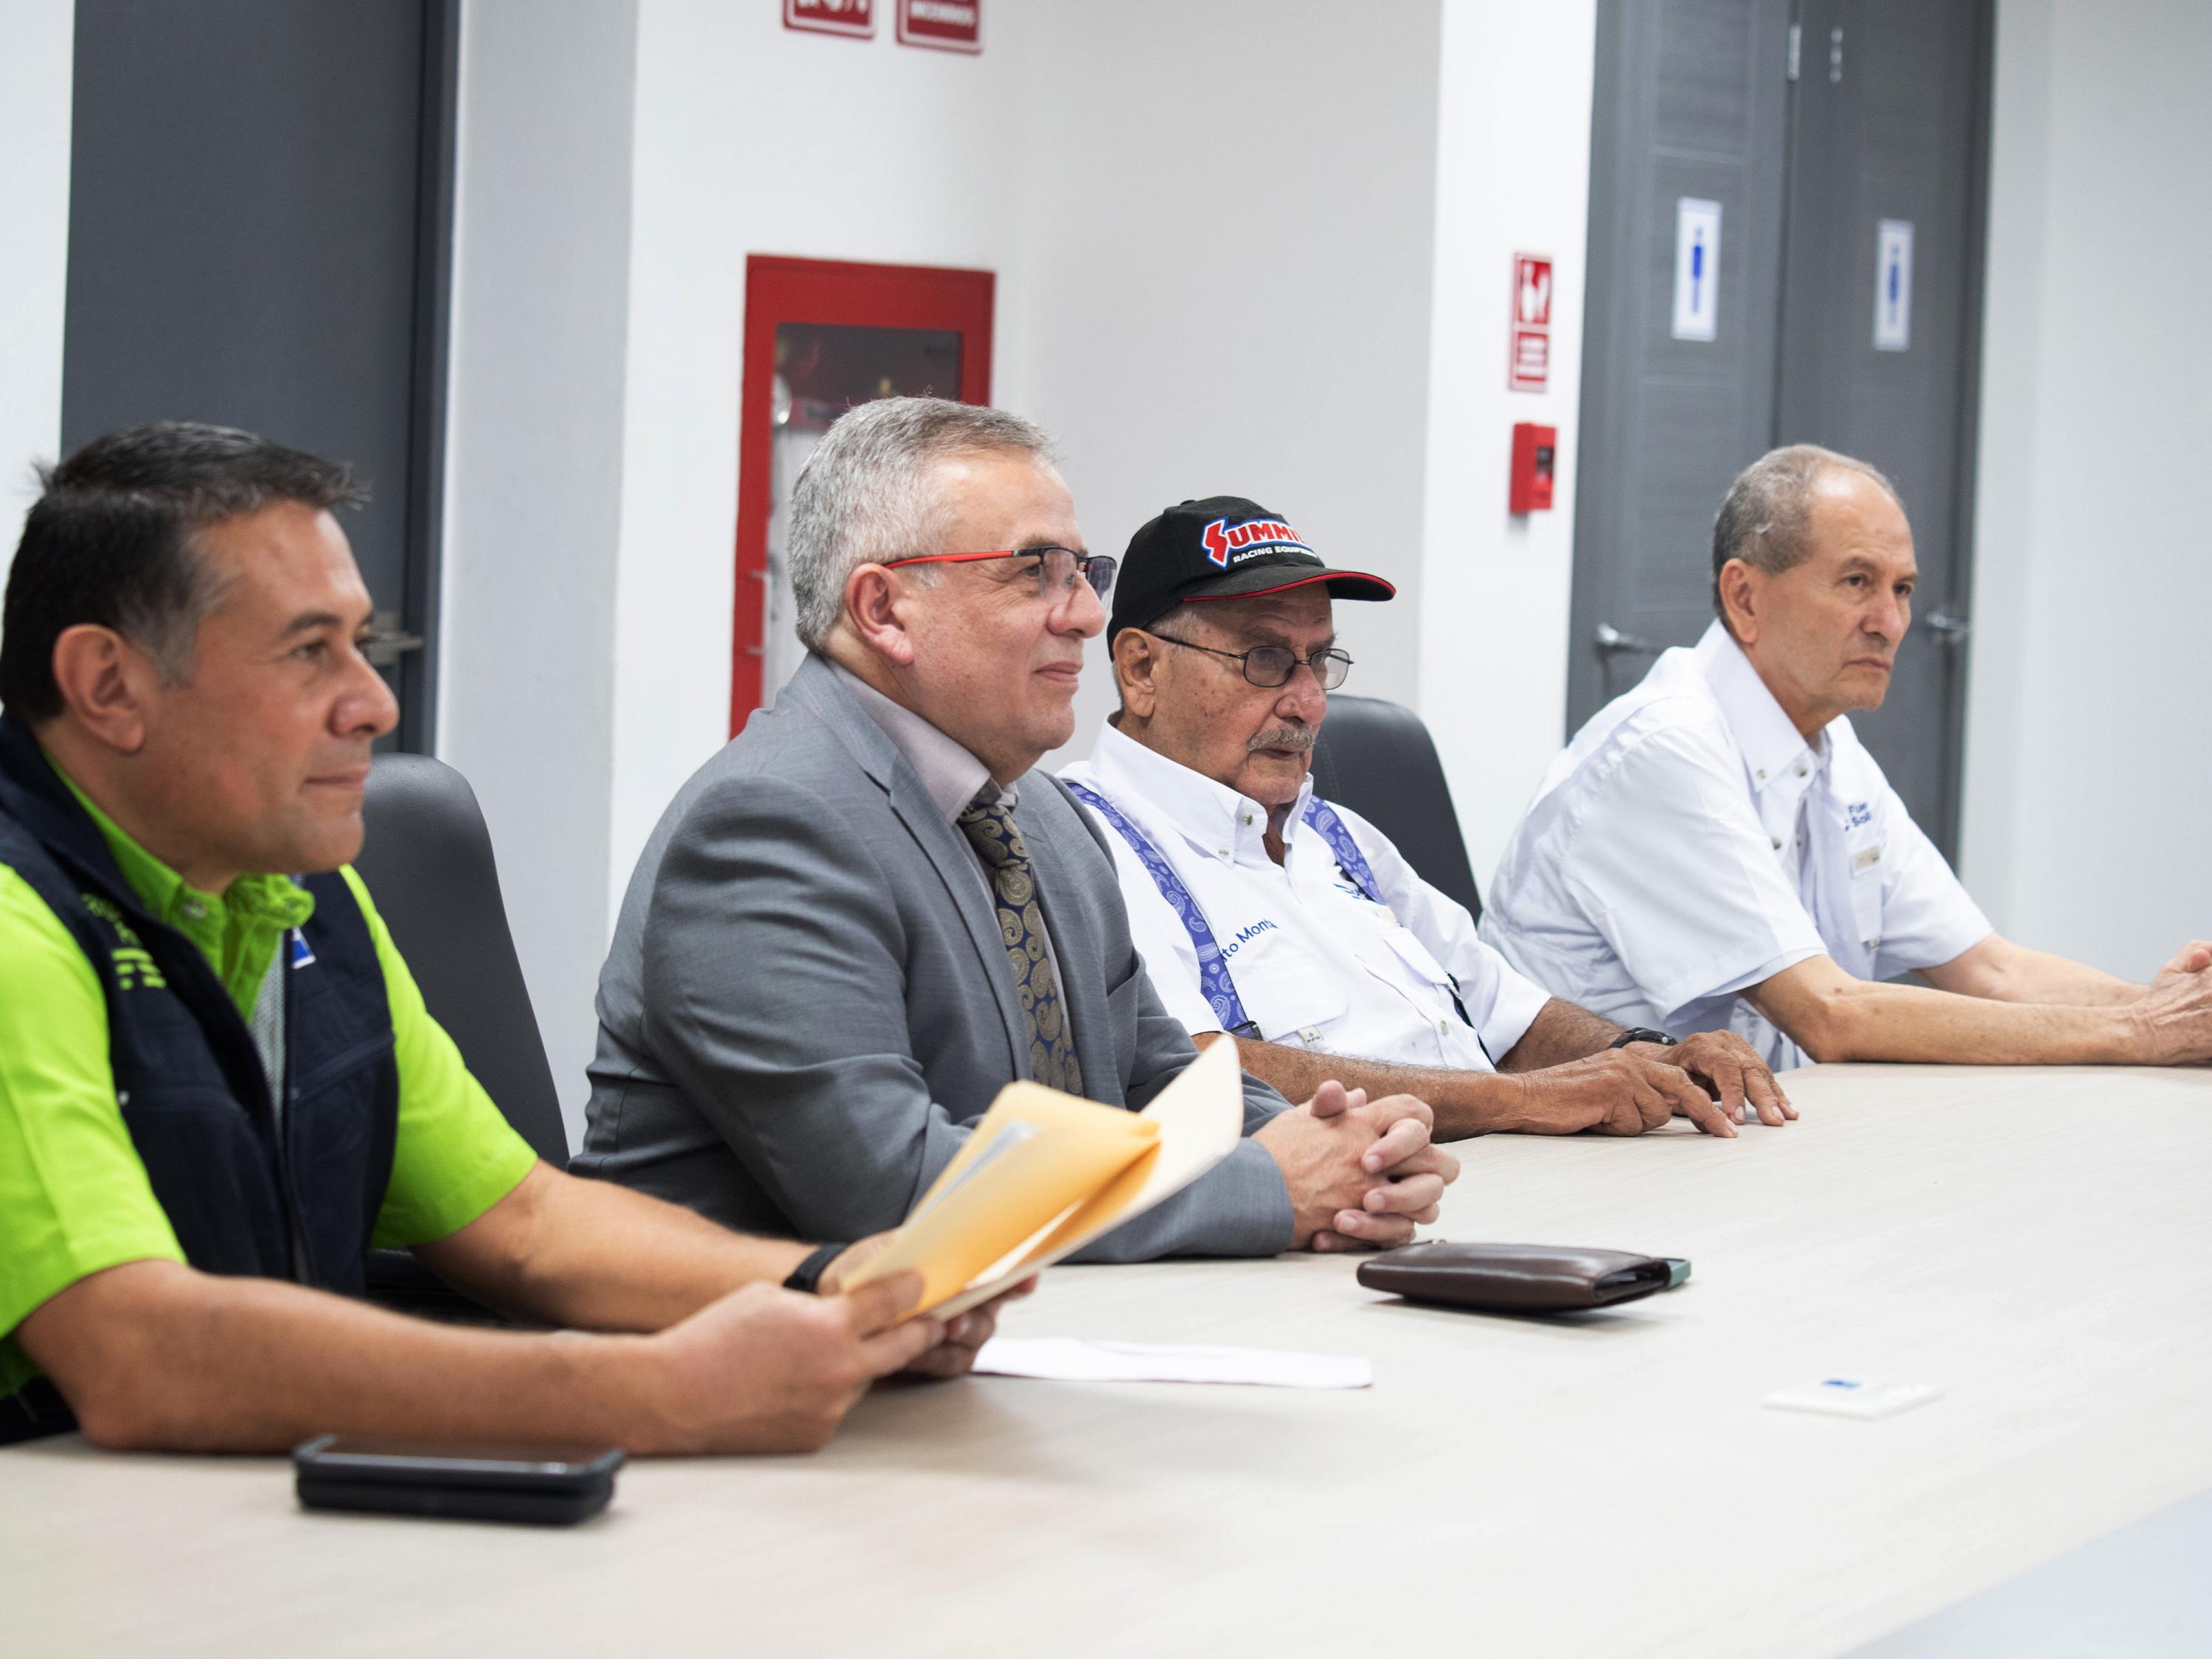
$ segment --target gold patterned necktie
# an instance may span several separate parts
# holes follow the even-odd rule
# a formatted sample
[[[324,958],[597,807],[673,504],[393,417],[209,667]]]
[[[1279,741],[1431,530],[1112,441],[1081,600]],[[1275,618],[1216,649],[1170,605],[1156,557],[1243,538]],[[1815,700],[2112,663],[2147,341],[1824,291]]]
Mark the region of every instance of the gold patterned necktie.
[[[1020,832],[994,788],[989,787],[958,817],[957,823],[988,870],[999,921],[1028,1036],[1033,1077],[1041,1083],[1079,1096],[1084,1088],[1074,1043],[1052,961],[1046,950],[1044,927],[1031,866]]]

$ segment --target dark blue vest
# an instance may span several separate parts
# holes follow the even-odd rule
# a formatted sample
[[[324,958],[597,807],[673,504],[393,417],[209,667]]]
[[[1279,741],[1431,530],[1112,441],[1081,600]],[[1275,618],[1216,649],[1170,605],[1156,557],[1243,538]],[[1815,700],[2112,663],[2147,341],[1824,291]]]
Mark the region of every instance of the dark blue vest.
[[[204,1272],[286,1279],[350,1295],[363,1291],[365,1255],[390,1178],[398,1121],[398,1082],[388,995],[367,921],[342,877],[331,872],[303,879],[316,902],[312,920],[285,944],[285,1065],[280,1121],[250,1028],[207,959],[190,939],[148,915],[115,863],[99,830],[47,762],[25,724],[0,714],[0,858],[46,902],[94,967],[106,1005],[111,1063],[122,1118],[190,1265]],[[0,1402],[0,1418],[19,1415],[22,1401]]]

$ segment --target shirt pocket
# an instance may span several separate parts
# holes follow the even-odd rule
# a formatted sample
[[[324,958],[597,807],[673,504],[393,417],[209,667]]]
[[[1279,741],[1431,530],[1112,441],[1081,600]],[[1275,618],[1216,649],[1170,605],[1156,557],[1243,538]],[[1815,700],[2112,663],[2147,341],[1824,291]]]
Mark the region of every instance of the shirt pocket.
[[[1256,923],[1236,934],[1237,948],[1225,963],[1247,1019],[1254,1023],[1263,1040],[1291,1046],[1323,1047],[1327,1028],[1344,1018],[1349,1008],[1348,993],[1337,975],[1322,966],[1286,929]]]

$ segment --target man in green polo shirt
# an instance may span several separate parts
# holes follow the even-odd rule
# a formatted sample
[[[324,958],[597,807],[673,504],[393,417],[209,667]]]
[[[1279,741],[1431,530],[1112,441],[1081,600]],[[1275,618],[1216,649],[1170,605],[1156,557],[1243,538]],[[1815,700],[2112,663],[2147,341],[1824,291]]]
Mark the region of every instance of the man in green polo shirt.
[[[905,1367],[942,1375],[967,1368],[991,1316],[897,1322],[920,1290],[915,1277],[835,1296],[842,1267],[834,1250],[736,1235],[675,1206],[543,1165],[502,1118],[433,1018],[354,870],[371,744],[397,718],[392,696],[364,657],[371,604],[333,512],[360,499],[343,469],[234,430],[169,422],[100,439],[47,473],[10,570],[0,630],[0,1441],[78,1425],[101,1445],[274,1449],[325,1430],[462,1439],[533,1437],[618,1443],[638,1452],[780,1449],[818,1446],[873,1378]],[[368,1248],[409,1248],[466,1292],[562,1334],[433,1325],[359,1300]]]

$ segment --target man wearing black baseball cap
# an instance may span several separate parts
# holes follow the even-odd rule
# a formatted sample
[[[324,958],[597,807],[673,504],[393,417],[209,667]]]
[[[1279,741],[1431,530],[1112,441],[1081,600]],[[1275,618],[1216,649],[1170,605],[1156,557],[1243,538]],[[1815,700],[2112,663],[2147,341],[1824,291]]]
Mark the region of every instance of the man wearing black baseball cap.
[[[1243,497],[1213,496],[1167,508],[1133,535],[1121,566],[1107,634],[1121,708],[1104,723],[1091,760],[1066,769],[1062,779],[1106,828],[1136,942],[1160,998],[1201,1044],[1230,1035],[1247,1070],[1297,1099],[1326,1077],[1376,1095],[1412,1093],[1431,1104],[1437,1139],[1494,1131],[1640,1133],[1683,1114],[1712,1133],[1732,1136],[1747,1103],[1770,1124],[1795,1115],[1765,1065],[1732,1033],[1700,1033],[1674,1045],[1662,1035],[1623,1028],[1546,993],[1480,940],[1468,911],[1421,879],[1387,838],[1357,814],[1314,796],[1310,766],[1316,734],[1352,661],[1335,643],[1333,600],[1388,601],[1395,589],[1379,575],[1330,566],[1281,515]]]

